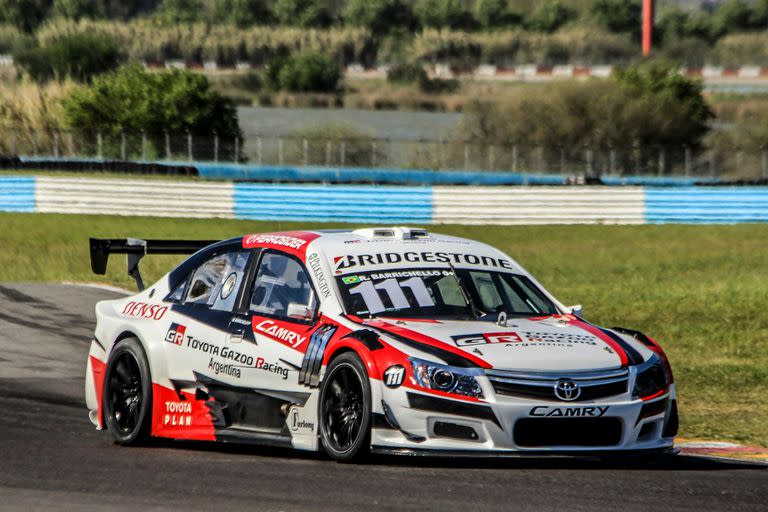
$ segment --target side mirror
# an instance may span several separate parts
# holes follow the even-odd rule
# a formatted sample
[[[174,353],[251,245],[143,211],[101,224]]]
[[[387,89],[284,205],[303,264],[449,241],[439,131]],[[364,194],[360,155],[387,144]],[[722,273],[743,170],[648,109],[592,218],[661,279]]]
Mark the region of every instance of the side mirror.
[[[307,305],[303,304],[294,303],[290,303],[287,308],[287,316],[292,319],[302,321],[311,321],[313,317],[313,312]]]
[[[568,308],[572,314],[577,315],[575,316],[581,317],[583,313],[583,306],[581,305],[576,305]]]

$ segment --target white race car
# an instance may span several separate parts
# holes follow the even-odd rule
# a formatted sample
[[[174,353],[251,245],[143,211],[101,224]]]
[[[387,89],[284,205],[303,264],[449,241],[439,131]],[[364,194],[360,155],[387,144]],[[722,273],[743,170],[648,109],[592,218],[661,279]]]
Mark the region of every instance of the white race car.
[[[580,307],[564,307],[509,256],[485,244],[414,228],[393,227],[338,231],[301,231],[251,235],[218,242],[91,239],[92,270],[104,274],[109,253],[128,253],[129,271],[143,289],[137,263],[144,254],[195,253],[157,282],[134,296],[97,303],[97,326],[87,362],[85,394],[91,420],[99,428],[107,428],[118,444],[134,444],[152,436],[179,439],[251,442],[327,452],[334,460],[349,460],[369,453],[474,455],[659,453],[672,451],[678,423],[673,375],[664,351],[650,337],[627,329],[598,327],[582,319]]]

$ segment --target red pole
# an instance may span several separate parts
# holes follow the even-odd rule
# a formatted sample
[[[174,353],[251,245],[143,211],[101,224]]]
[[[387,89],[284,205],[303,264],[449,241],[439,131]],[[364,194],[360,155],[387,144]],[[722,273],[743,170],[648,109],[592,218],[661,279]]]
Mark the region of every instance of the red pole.
[[[652,45],[652,36],[654,16],[654,0],[643,0],[642,25],[642,50],[643,56],[648,57],[650,53]]]

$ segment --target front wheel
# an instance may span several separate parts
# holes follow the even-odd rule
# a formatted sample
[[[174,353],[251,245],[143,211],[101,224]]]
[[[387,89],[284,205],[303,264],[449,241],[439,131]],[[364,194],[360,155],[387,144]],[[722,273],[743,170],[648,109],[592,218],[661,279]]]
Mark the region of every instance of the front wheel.
[[[104,381],[103,404],[104,415],[107,428],[116,442],[124,445],[139,444],[148,438],[151,426],[152,395],[150,370],[143,348],[137,339],[131,338],[122,341],[114,348],[108,362]]]
[[[321,442],[327,454],[336,461],[345,462],[363,459],[368,452],[370,443],[371,397],[370,383],[364,364],[358,356],[351,352],[346,352],[332,360],[328,367],[320,392],[319,410]]]

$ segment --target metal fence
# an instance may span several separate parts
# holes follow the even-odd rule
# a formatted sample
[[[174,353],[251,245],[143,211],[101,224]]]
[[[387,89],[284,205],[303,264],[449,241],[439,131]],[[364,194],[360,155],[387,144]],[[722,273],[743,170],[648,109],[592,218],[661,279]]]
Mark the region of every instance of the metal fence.
[[[238,162],[259,165],[433,169],[456,169],[572,175],[728,177],[750,179],[768,178],[768,146],[757,148],[725,146],[703,147],[642,146],[624,147],[547,147],[510,143],[498,144],[451,139],[419,140],[329,136],[325,138],[292,135],[249,134],[246,138],[224,137],[215,134],[122,132],[118,133],[40,131],[0,128],[0,153],[6,155],[136,161]]]

